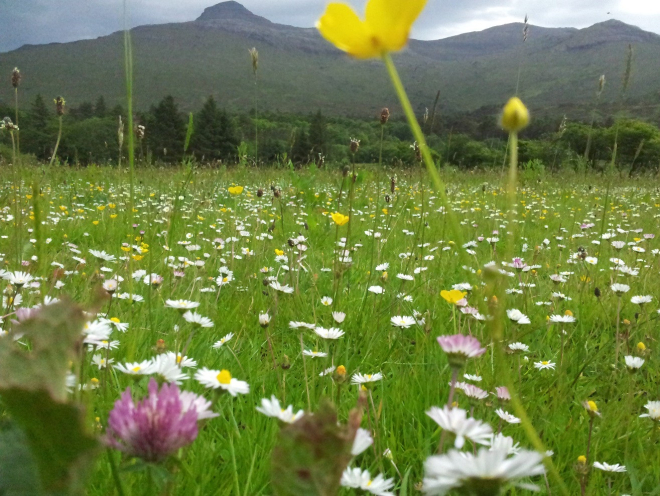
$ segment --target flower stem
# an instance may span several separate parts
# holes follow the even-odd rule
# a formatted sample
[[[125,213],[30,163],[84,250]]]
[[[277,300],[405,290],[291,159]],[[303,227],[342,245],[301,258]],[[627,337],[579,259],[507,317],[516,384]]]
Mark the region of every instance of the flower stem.
[[[405,114],[414,137],[418,144],[428,172],[432,180],[437,193],[439,194],[447,212],[450,214],[450,224],[457,242],[459,246],[462,245],[462,236],[456,219],[452,213],[446,194],[446,188],[437,170],[424,136],[396,68],[389,53],[383,53],[383,60],[386,66],[387,70]]]

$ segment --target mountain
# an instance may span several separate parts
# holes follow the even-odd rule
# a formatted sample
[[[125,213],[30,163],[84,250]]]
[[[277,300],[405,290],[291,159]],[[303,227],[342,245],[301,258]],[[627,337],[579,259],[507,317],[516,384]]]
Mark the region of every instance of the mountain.
[[[399,108],[381,61],[354,61],[322,39],[316,30],[277,24],[252,13],[237,2],[229,1],[207,8],[196,21],[136,27],[132,31],[135,81],[134,86],[136,108],[145,109],[171,93],[185,110],[198,108],[211,93],[220,104],[232,110],[247,110],[254,106],[255,87],[248,49],[254,46],[259,50],[258,108],[294,112],[308,112],[322,109],[325,113],[361,116],[375,115],[382,107]],[[432,106],[436,93],[440,91],[440,112],[473,111],[485,106],[498,107],[514,93],[520,67],[520,94],[534,112],[592,105],[600,74],[606,74],[607,82],[603,102],[614,102],[619,100],[629,43],[634,46],[633,70],[627,96],[637,102],[657,104],[660,100],[660,36],[612,19],[584,29],[529,27],[528,41],[522,43],[522,24],[509,24],[434,41],[411,40],[407,49],[394,57],[413,104],[419,109]],[[62,94],[72,106],[104,96],[109,105],[124,103],[123,32],[103,37],[63,44],[29,45],[0,55],[0,74],[9,74],[15,65],[22,71],[21,97],[25,102],[40,93],[49,98]],[[10,103],[14,97],[10,85],[0,86],[0,101]]]

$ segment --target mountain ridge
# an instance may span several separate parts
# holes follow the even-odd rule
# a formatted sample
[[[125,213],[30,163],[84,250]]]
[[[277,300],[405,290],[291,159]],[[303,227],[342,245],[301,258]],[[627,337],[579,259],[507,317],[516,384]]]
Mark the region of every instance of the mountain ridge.
[[[211,93],[223,105],[231,109],[249,109],[254,103],[254,88],[247,50],[255,45],[260,50],[260,109],[298,112],[320,108],[329,113],[349,115],[371,113],[383,106],[397,107],[397,101],[380,61],[356,62],[325,41],[314,28],[299,28],[276,23],[254,14],[238,2],[228,1],[208,7],[194,21],[140,26],[131,29],[135,60],[135,95],[138,108],[146,108],[167,94],[175,96],[184,109],[195,109]],[[628,44],[635,44],[635,64],[629,94],[632,98],[653,101],[660,86],[660,76],[649,69],[660,64],[660,36],[613,19],[585,28],[547,28],[531,25],[527,42],[522,41],[522,23],[511,23],[437,40],[412,40],[404,52],[395,56],[412,101],[419,110],[432,105],[436,92],[441,90],[441,111],[471,111],[483,106],[498,105],[514,92],[518,67],[521,71],[521,96],[533,107],[555,107],[592,101],[598,78],[605,73],[611,82],[603,100],[616,100]],[[39,93],[46,95],[63,94],[72,105],[104,95],[110,104],[123,101],[123,33],[117,32],[97,39],[46,45],[27,45],[10,52],[0,53],[0,73],[11,71],[14,66],[21,68],[25,79],[21,89],[29,100]],[[9,91],[0,87],[0,100],[11,101]]]

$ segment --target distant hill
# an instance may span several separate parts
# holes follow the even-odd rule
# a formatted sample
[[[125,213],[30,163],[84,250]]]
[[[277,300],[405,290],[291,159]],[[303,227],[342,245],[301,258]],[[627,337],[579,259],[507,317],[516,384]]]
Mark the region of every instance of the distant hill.
[[[385,106],[397,109],[396,99],[381,61],[354,61],[323,40],[315,30],[277,24],[253,14],[237,2],[229,1],[207,8],[197,20],[191,22],[143,26],[133,29],[136,106],[144,109],[171,93],[184,109],[197,109],[210,94],[228,109],[245,110],[254,106],[254,87],[248,48],[257,47],[260,55],[259,78],[260,108],[303,113],[320,109],[329,114],[372,115]],[[528,42],[522,43],[522,24],[509,24],[435,41],[412,41],[405,52],[395,57],[414,105],[419,109],[430,107],[439,89],[441,112],[473,111],[485,106],[499,106],[514,92],[519,65],[522,61],[520,94],[532,109],[561,108],[592,103],[600,74],[606,74],[607,84],[602,101],[611,103],[619,98],[628,44],[634,44],[633,72],[628,93],[630,99],[655,105],[660,101],[660,36],[612,19],[584,29],[530,27]],[[121,32],[91,40],[34,46],[30,45],[0,55],[0,74],[8,74],[15,65],[23,71],[22,98],[31,100],[38,92],[50,98],[61,94],[73,105],[104,95],[109,105],[124,102],[123,36]],[[0,85],[0,101],[11,102],[11,86]]]

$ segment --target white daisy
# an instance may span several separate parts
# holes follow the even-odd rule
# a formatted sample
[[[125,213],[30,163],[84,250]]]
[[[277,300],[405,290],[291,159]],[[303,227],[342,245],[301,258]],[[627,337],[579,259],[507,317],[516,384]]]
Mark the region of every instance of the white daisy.
[[[458,408],[449,408],[446,406],[441,409],[437,407],[433,407],[425,413],[444,430],[455,434],[455,448],[460,449],[464,446],[466,438],[477,444],[487,445],[493,432],[491,426],[475,418],[468,418],[465,410]]]
[[[262,407],[256,407],[256,410],[269,417],[276,418],[281,421],[287,423],[292,423],[294,422],[304,415],[304,411],[300,410],[294,414],[292,405],[290,405],[285,409],[281,408],[279,401],[273,394],[270,399],[263,398],[261,401]]]
[[[228,392],[234,397],[238,394],[249,394],[249,385],[247,382],[238,380],[232,377],[229,371],[224,369],[220,371],[216,370],[211,370],[204,367],[195,374],[195,379],[203,385],[208,388],[216,389],[220,388]]]

